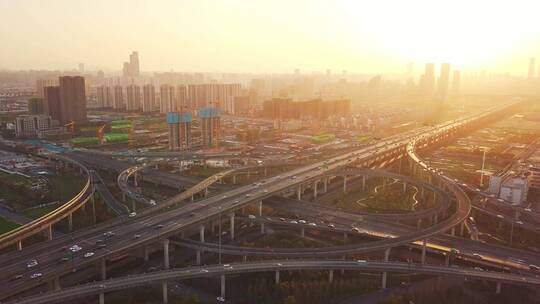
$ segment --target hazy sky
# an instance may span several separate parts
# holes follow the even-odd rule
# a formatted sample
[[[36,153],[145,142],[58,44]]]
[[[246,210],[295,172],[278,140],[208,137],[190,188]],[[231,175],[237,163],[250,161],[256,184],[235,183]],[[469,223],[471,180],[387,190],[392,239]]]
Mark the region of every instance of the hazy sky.
[[[540,63],[540,0],[487,1],[479,0],[379,0],[375,1],[243,0],[214,1],[196,0],[0,0],[0,68],[17,69],[56,69],[75,68],[79,62],[84,62],[88,68],[92,67],[119,70],[131,51],[139,51],[142,71],[161,70],[223,72],[291,72],[295,67],[304,71],[325,70],[359,72],[403,72],[408,61],[414,61],[417,73],[426,61],[447,62],[464,69],[485,69],[525,74],[529,57],[536,56]]]

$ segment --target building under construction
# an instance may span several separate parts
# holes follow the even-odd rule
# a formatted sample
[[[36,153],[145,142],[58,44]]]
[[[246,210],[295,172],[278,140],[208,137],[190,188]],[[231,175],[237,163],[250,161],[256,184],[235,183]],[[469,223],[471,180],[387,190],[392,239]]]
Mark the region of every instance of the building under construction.
[[[202,144],[203,148],[215,148],[219,146],[220,138],[220,128],[221,130],[220,122],[220,118],[219,109],[212,107],[206,107],[199,109],[198,115],[200,119],[201,131],[201,136]]]
[[[169,150],[183,150],[191,148],[191,132],[192,114],[188,112],[167,112],[167,117],[169,140]]]

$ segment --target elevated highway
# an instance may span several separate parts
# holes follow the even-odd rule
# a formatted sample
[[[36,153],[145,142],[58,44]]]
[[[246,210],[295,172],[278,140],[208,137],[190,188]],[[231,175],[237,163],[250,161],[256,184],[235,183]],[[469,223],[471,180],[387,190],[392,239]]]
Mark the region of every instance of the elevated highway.
[[[491,109],[483,113],[422,130],[409,132],[386,139],[373,146],[342,154],[324,161],[297,168],[275,177],[267,178],[264,185],[246,185],[200,201],[169,209],[157,214],[154,208],[149,208],[136,217],[128,219],[124,218],[92,229],[90,233],[82,233],[56,243],[59,248],[53,248],[45,254],[43,249],[51,245],[46,243],[36,245],[31,251],[37,253],[35,257],[41,262],[31,272],[40,271],[43,275],[41,280],[26,279],[30,272],[26,267],[26,258],[11,259],[11,264],[0,268],[6,276],[0,283],[0,295],[8,297],[48,280],[54,280],[63,274],[83,266],[101,262],[107,259],[159,241],[168,247],[168,238],[186,230],[201,228],[206,223],[224,214],[234,219],[234,211],[248,204],[259,202],[266,198],[291,188],[297,188],[311,179],[334,171],[350,164],[368,166],[372,163],[398,158],[406,153],[406,145],[413,139],[420,136],[435,141],[443,140],[458,132],[463,131],[502,113],[508,105]],[[401,244],[410,242],[440,233],[460,223],[467,215],[470,209],[467,196],[450,183],[448,189],[457,194],[457,210],[454,215],[423,231],[413,233],[405,237],[373,242],[360,251],[366,251],[383,249]],[[209,180],[207,184],[201,183],[158,205],[165,207],[172,207],[190,198],[192,194],[204,190],[213,180]],[[61,246],[70,246],[75,242],[84,245],[84,250],[69,263],[62,262],[61,258],[64,254]],[[103,237],[103,232],[114,231],[106,248],[98,247],[97,240]],[[8,282],[8,278],[21,273],[25,274],[25,279]],[[350,252],[357,252],[357,248],[344,248],[339,254]],[[84,258],[81,254],[88,250],[94,253],[91,257]],[[0,266],[3,260],[0,256]],[[212,179],[222,178],[217,176]]]

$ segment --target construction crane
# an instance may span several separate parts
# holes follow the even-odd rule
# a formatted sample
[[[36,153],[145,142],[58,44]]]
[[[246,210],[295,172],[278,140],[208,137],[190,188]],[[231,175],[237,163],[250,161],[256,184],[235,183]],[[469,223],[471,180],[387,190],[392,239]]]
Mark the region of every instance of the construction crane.
[[[75,121],[70,121],[70,122],[64,125],[64,127],[66,127],[73,136],[75,133],[75,125],[76,125]]]
[[[104,130],[106,126],[106,124],[101,125],[103,126],[98,127],[97,132],[97,136],[99,140],[99,143],[102,144],[104,143]]]

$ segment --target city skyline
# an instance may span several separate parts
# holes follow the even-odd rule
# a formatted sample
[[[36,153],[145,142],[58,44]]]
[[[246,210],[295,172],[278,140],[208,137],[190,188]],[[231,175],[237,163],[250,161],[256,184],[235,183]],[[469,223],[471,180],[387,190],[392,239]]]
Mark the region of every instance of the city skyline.
[[[517,4],[503,1],[497,3],[456,1],[450,5],[440,1],[415,1],[404,3],[385,1],[370,5],[345,1],[312,3],[308,1],[276,2],[262,6],[244,1],[236,1],[224,3],[205,1],[188,1],[180,3],[169,1],[96,1],[92,3],[56,1],[45,4],[39,1],[28,0],[16,2],[0,1],[0,17],[11,26],[0,29],[0,35],[6,43],[0,52],[0,69],[76,69],[82,62],[86,71],[99,69],[121,71],[123,62],[132,51],[138,51],[141,58],[141,71],[170,71],[284,73],[298,68],[302,71],[346,70],[351,73],[405,73],[407,63],[413,61],[418,66],[426,62],[449,63],[461,70],[486,70],[511,73],[526,76],[528,59],[540,53],[540,31],[534,24],[534,12],[539,5],[531,1],[521,1]]]

